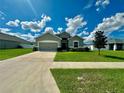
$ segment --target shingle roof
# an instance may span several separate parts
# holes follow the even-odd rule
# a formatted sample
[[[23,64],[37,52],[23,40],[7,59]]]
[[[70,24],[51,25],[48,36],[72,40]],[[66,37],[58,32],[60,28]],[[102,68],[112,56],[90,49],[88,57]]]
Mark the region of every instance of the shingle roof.
[[[109,38],[108,41],[108,43],[124,43],[124,39],[119,39]]]
[[[18,42],[23,43],[30,43],[30,42],[20,38],[15,36],[13,36],[6,34],[0,32],[0,40],[5,40]]]
[[[69,39],[75,38],[76,38],[76,37],[81,39],[84,40],[82,37],[75,35],[76,36],[73,36]]]

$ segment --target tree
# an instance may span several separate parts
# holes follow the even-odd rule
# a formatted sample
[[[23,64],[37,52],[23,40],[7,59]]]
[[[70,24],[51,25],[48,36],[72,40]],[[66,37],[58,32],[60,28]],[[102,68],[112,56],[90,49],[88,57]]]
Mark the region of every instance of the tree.
[[[105,45],[107,45],[107,38],[104,34],[104,31],[96,31],[95,33],[95,37],[93,42],[95,47],[98,49],[98,55],[100,55],[100,52],[101,48],[105,48]]]

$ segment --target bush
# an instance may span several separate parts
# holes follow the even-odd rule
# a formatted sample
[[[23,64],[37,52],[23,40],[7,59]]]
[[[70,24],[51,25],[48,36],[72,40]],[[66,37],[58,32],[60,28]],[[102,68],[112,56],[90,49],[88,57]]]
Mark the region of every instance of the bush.
[[[62,51],[62,48],[57,48],[57,51]]]
[[[91,50],[87,47],[83,48],[70,48],[69,51],[73,51],[78,52],[76,51],[80,52],[84,52],[83,51],[89,52]]]
[[[34,46],[33,49],[33,51],[38,51],[38,47]]]
[[[85,47],[84,50],[85,51],[89,52],[91,50],[87,47]]]
[[[69,48],[68,48],[65,50],[60,47],[61,48],[57,48],[57,51],[61,51],[59,52],[65,51],[69,51]]]
[[[24,48],[20,45],[18,45],[17,48],[21,49]]]

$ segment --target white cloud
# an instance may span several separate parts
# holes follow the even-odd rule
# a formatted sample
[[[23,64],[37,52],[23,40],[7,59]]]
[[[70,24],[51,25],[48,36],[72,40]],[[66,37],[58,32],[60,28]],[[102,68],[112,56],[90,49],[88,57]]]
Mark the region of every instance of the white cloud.
[[[5,28],[0,28],[0,32],[5,33],[9,32],[10,30],[11,32],[11,29]]]
[[[45,33],[47,33],[56,34],[56,33],[52,27],[46,27],[45,29]]]
[[[23,39],[28,41],[35,42],[35,38],[41,34],[37,34],[33,35],[30,33],[26,34],[21,34],[17,36]]]
[[[6,25],[14,27],[18,27],[20,22],[17,18],[15,21],[10,21],[6,23]]]
[[[0,20],[5,20],[5,18],[6,14],[4,12],[0,11]]]
[[[43,18],[39,21],[25,21],[21,22],[22,29],[27,30],[29,29],[33,32],[39,32],[45,27],[47,22],[51,21],[51,18],[48,16],[44,15],[40,16]]]
[[[104,18],[102,23],[98,24],[96,28],[95,27],[95,32],[97,30],[101,30],[107,32],[111,32],[119,29],[124,26],[124,13],[116,13],[115,15],[110,17],[111,18]]]
[[[85,31],[81,32],[85,35],[89,35],[89,32]]]
[[[104,0],[102,4],[104,6],[106,6],[110,4],[110,0]]]
[[[77,16],[73,18],[65,18],[65,19],[67,22],[66,26],[67,24],[66,32],[70,33],[70,34],[74,35],[78,29],[84,27],[87,23],[88,22],[84,21],[84,18],[80,15]]]
[[[96,11],[99,12],[100,10],[100,8],[97,8]]]
[[[21,23],[22,29],[27,30],[29,29],[34,32],[41,32],[39,31],[43,28],[39,25],[39,23],[35,21],[36,22],[32,21],[28,22],[30,21],[24,21],[22,22]]]
[[[89,0],[88,4],[86,6],[85,5],[83,9],[88,9],[92,7],[94,2],[94,0]]]
[[[58,30],[60,32],[64,29],[62,27],[58,27],[57,31]]]
[[[92,40],[94,36],[94,33],[97,31],[104,31],[104,32],[107,36],[114,31],[116,31],[122,28],[123,26],[124,28],[124,13],[116,13],[115,15],[108,18],[104,18],[102,23],[98,24],[97,26],[93,31],[92,33],[91,31],[91,33],[88,37],[89,40]]]
[[[81,36],[85,36],[89,35],[89,32],[88,32],[84,30],[85,31],[83,31],[77,35],[80,36],[83,37]]]
[[[84,30],[88,30],[88,27],[85,27]]]
[[[96,11],[100,11],[101,8],[104,8],[110,4],[110,0],[97,0],[95,6],[97,7]]]

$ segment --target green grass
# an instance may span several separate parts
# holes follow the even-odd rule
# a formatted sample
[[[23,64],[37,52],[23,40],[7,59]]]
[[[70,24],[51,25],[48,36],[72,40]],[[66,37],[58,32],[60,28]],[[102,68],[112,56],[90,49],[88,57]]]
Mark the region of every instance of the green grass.
[[[3,50],[0,50],[0,60],[2,60],[11,58],[25,54],[32,52],[32,49],[7,49]]]
[[[52,69],[51,71],[54,77],[61,92],[62,93],[124,93],[124,69]]]
[[[99,51],[84,52],[58,52],[56,55],[56,56],[54,60],[57,61],[65,61],[80,62],[124,62],[124,51],[109,51],[105,50],[107,51],[101,51],[101,55],[99,57],[98,52]]]

